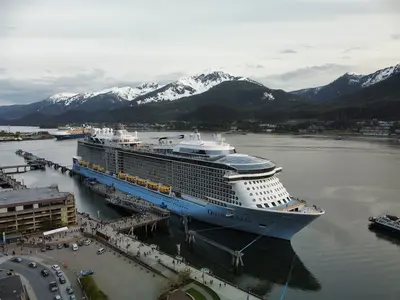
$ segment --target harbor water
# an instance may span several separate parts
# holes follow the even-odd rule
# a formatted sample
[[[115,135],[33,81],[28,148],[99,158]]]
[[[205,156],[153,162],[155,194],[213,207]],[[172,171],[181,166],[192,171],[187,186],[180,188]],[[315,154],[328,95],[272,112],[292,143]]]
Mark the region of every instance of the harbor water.
[[[280,179],[291,195],[301,198],[326,210],[326,214],[294,236],[291,243],[267,238],[260,239],[243,251],[244,266],[241,274],[236,275],[232,272],[231,259],[228,254],[199,240],[195,244],[193,252],[189,252],[184,243],[184,237],[179,218],[171,218],[170,233],[158,234],[150,238],[149,242],[158,244],[162,250],[174,254],[178,253],[176,244],[181,244],[181,255],[194,265],[207,268],[237,285],[270,299],[281,299],[286,283],[288,287],[284,299],[300,300],[319,299],[400,299],[400,286],[397,281],[400,272],[399,253],[400,240],[368,230],[368,217],[383,213],[400,214],[399,193],[400,145],[383,141],[358,141],[309,138],[255,134],[239,135],[225,135],[226,141],[237,147],[237,151],[268,158],[284,168]],[[29,186],[44,186],[55,183],[59,185],[59,190],[74,192],[79,210],[109,220],[117,218],[122,213],[105,204],[104,198],[87,190],[78,180],[47,167],[46,171],[32,171],[14,176]],[[0,143],[0,165],[20,164],[24,159],[14,154],[18,148],[70,167],[77,148],[76,140],[57,141],[53,140],[38,141]],[[253,241],[254,236],[218,228],[209,225],[193,222],[191,228],[235,250],[240,250]],[[156,137],[165,136],[169,133],[145,132],[138,135],[146,142],[157,142]],[[11,131],[32,131],[38,129],[11,127]],[[203,138],[211,138],[209,134],[203,134]]]

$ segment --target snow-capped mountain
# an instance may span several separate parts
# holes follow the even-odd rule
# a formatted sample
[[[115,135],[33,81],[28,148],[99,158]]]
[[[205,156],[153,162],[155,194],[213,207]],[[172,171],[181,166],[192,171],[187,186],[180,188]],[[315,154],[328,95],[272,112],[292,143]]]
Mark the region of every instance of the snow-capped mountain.
[[[161,87],[158,83],[152,82],[144,83],[134,88],[128,86],[122,87],[114,87],[93,92],[88,92],[76,94],[77,93],[59,93],[51,96],[44,100],[54,103],[58,103],[63,102],[65,106],[69,106],[75,102],[82,104],[88,99],[101,95],[109,95],[118,97],[120,101],[130,101],[142,95],[146,94],[155,90]]]
[[[309,100],[313,100],[320,101],[329,100],[348,94],[352,93],[387,79],[393,76],[400,75],[400,64],[396,64],[398,65],[388,67],[367,75],[363,75],[349,72],[343,75],[327,85],[314,88],[309,88],[290,92],[303,97]]]
[[[184,77],[176,81],[170,83],[164,86],[154,82],[143,83],[135,87],[123,86],[125,87],[113,87],[94,92],[74,93],[57,93],[41,101],[25,105],[0,107],[0,116],[19,118],[26,115],[37,113],[48,115],[57,115],[67,111],[76,110],[92,112],[103,110],[109,110],[131,105],[135,106],[151,102],[170,101],[189,96],[203,93],[207,91],[211,88],[223,82],[230,81],[247,81],[264,86],[244,77],[237,77],[221,71],[211,71],[192,76]]]
[[[142,96],[136,98],[131,105],[139,105],[152,102],[171,101],[185,97],[203,93],[207,91],[211,88],[225,81],[240,81],[238,80],[250,81],[249,79],[242,77],[237,77],[221,71],[210,71],[212,72],[203,73],[192,76],[184,77],[174,82],[168,84]]]

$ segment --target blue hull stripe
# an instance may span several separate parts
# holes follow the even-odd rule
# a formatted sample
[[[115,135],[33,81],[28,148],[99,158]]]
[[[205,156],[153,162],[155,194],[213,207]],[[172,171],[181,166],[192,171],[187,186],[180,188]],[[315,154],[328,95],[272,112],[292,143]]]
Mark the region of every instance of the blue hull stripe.
[[[201,205],[188,200],[163,194],[129,182],[104,173],[98,172],[91,169],[75,164],[73,166],[74,171],[88,178],[95,178],[101,183],[108,185],[113,185],[118,189],[134,196],[143,198],[147,201],[159,206],[165,207],[172,212],[180,215],[184,214],[190,216],[195,219],[208,223],[226,227],[259,235],[269,236],[283,239],[290,240],[292,236],[320,216],[319,215],[299,214],[288,214],[277,212],[270,210],[258,210],[227,204],[229,208],[233,209],[233,216],[227,216],[227,209],[211,203],[205,205]]]

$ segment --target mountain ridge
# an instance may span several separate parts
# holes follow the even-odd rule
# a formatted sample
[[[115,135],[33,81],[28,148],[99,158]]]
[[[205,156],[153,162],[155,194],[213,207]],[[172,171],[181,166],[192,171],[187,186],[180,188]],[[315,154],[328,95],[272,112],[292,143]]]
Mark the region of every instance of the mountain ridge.
[[[339,77],[333,81],[325,85],[313,88],[308,88],[292,91],[289,93],[295,94],[304,98],[307,100],[316,101],[325,101],[340,97],[357,91],[380,82],[393,76],[400,73],[400,64],[387,67],[365,75],[348,72]]]

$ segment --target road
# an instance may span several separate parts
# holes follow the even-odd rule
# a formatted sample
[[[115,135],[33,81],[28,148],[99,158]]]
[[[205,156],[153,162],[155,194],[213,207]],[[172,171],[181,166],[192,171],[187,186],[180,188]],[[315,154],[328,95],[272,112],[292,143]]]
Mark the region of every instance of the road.
[[[145,268],[106,248],[108,250],[100,256],[96,254],[97,249],[104,246],[94,241],[88,246],[82,246],[75,252],[70,249],[63,249],[36,253],[35,256],[42,257],[47,260],[55,260],[60,265],[64,262],[68,262],[68,269],[76,273],[82,270],[88,270],[90,269],[95,271],[93,277],[100,288],[108,296],[110,300],[130,300],[134,299],[147,300],[152,300],[156,299],[163,287],[167,286],[167,280],[160,276],[151,272]]]
[[[16,272],[24,276],[30,283],[38,300],[54,300],[55,295],[59,295],[65,300],[69,299],[69,295],[67,294],[66,289],[70,284],[68,277],[65,276],[67,282],[63,284],[60,284],[56,275],[54,271],[49,266],[42,264],[41,259],[39,258],[32,257],[29,259],[25,257],[22,257],[23,261],[20,263],[13,262],[10,260],[5,260],[5,257],[2,257],[1,260],[0,268],[5,269],[12,269]],[[51,292],[49,288],[49,283],[52,281],[56,281],[60,290],[56,292]],[[43,277],[40,272],[43,268],[49,270],[50,275],[47,277]],[[32,268],[27,265],[34,260],[38,264],[37,268]]]
[[[16,263],[8,260],[8,261],[3,262],[0,266],[3,269],[12,269],[16,272],[24,276],[30,283],[33,289],[37,299],[49,300],[53,300],[56,293],[52,293],[49,289],[49,283],[55,279],[52,276],[44,277],[40,274],[40,270],[44,268],[44,266],[39,266],[36,268],[30,268],[28,265],[29,262],[25,260],[20,263]]]

